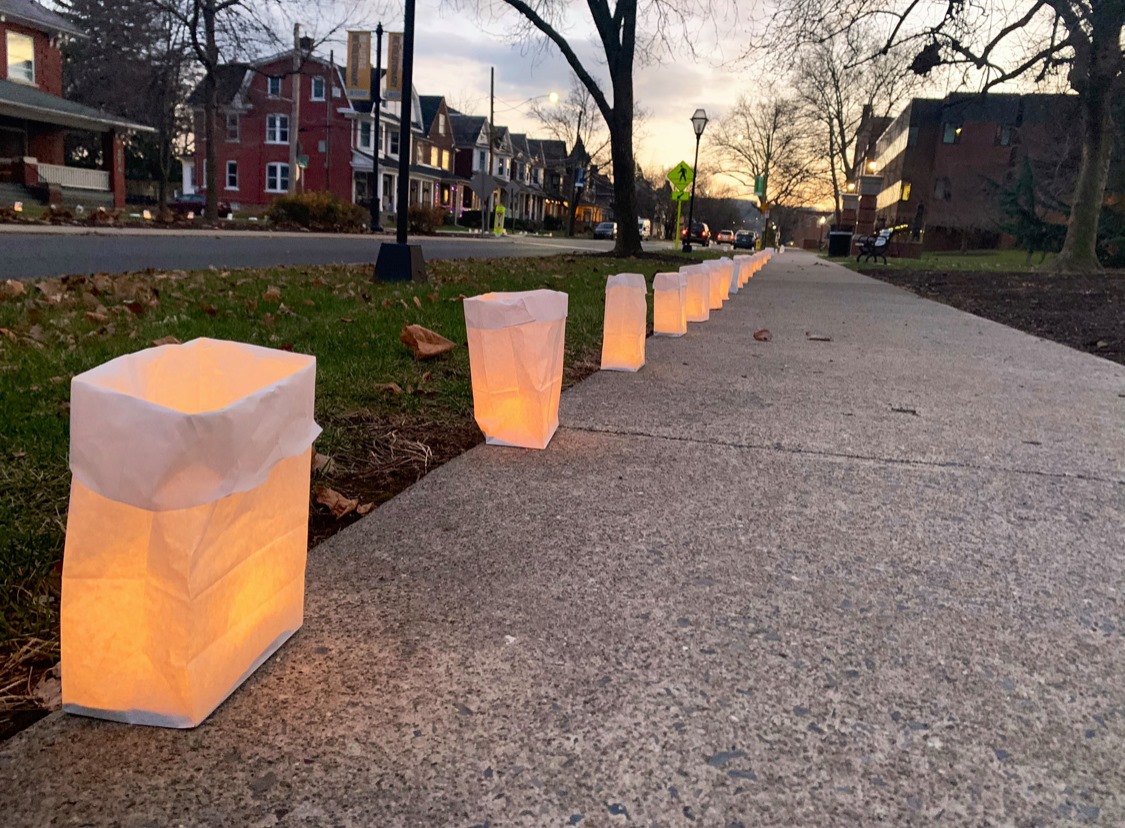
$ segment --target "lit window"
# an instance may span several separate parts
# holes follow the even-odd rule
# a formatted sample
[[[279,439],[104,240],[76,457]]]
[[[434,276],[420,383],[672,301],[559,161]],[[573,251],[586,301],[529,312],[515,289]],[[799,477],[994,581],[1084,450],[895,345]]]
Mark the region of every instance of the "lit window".
[[[233,160],[226,163],[226,190],[238,190],[238,162]]]
[[[962,131],[962,126],[951,123],[945,123],[943,126],[943,144],[959,144]]]
[[[311,83],[311,101],[325,101],[325,91],[326,87],[324,78],[313,76]]]
[[[35,83],[35,68],[34,41],[31,36],[10,31],[6,35],[7,65],[9,80],[31,84]]]
[[[268,93],[270,97],[281,97],[281,83],[282,79],[279,77],[268,77]]]
[[[287,192],[289,188],[289,165],[286,163],[271,163],[266,165],[266,191],[275,193],[282,192]]]
[[[273,144],[285,144],[289,143],[289,120],[287,115],[272,114],[267,116],[266,127],[266,143]]]
[[[226,137],[228,142],[238,142],[240,139],[240,116],[236,113],[228,113],[226,116]]]
[[[912,187],[911,182],[905,180],[901,182],[901,191],[900,200],[904,202],[909,201]]]

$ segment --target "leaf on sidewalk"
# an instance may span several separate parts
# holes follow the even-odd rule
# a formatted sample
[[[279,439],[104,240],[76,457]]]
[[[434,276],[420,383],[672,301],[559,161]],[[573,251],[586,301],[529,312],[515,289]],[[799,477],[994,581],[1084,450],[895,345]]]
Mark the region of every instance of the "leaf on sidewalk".
[[[346,498],[335,490],[327,487],[316,487],[316,503],[326,506],[334,516],[339,519],[356,510],[359,504],[357,500]]]
[[[437,333],[419,325],[405,325],[400,336],[400,341],[410,349],[416,360],[423,360],[439,356],[450,351],[455,348],[456,344]]]
[[[753,333],[753,338],[758,341],[768,342],[772,340],[772,333],[767,329],[761,329]]]

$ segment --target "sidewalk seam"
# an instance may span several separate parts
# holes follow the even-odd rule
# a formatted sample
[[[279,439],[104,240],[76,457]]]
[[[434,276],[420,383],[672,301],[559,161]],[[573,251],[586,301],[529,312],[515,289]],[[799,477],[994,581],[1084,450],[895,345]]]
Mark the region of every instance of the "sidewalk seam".
[[[932,461],[858,454],[814,449],[787,447],[775,444],[740,443],[647,433],[643,432],[594,428],[581,426],[560,425],[560,429],[597,434],[606,434],[627,437],[637,437],[702,445],[751,450],[770,451],[798,455],[807,455],[830,458],[857,460],[892,465],[915,466],[928,468],[961,469],[973,471],[1011,474],[1063,480],[1076,480],[1125,486],[1125,479],[1105,477],[1077,472],[1047,472],[1035,470],[973,464],[955,461]]]

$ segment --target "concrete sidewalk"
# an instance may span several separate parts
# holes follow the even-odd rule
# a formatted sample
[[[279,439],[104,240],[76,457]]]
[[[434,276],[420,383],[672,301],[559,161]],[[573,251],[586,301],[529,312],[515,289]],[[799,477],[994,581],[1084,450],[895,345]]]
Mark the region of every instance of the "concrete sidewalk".
[[[185,733],[53,715],[0,748],[0,810],[3,825],[226,826],[771,826],[1125,824],[1125,653],[1121,633],[1125,535],[1125,368],[926,301],[797,252],[777,258],[720,312],[681,339],[649,339],[649,363],[638,375],[600,373],[564,395],[561,429],[546,452],[480,447],[443,467],[310,555],[306,627],[201,727]],[[762,326],[773,331],[772,343],[751,338]]]

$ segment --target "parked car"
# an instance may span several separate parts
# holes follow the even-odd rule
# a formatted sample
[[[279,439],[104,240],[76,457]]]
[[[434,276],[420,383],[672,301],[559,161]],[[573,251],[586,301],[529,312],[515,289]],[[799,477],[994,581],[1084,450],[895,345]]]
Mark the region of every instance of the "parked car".
[[[617,222],[601,222],[594,228],[594,239],[616,239],[617,235]]]
[[[736,249],[748,249],[753,250],[755,247],[755,237],[753,232],[749,230],[740,230],[734,235],[733,246]]]
[[[716,235],[715,240],[717,244],[732,244],[734,240],[735,234],[733,230],[726,229],[718,231]]]
[[[711,241],[711,234],[708,224],[701,222],[693,222],[690,227],[690,233],[688,227],[684,228],[681,233],[682,240],[691,243],[697,243],[705,247],[710,245]]]
[[[168,207],[171,212],[180,215],[185,215],[190,212],[194,213],[197,217],[203,215],[207,201],[202,193],[194,193],[182,195],[168,203]],[[230,206],[228,202],[218,201],[218,215],[223,216],[230,214]]]

